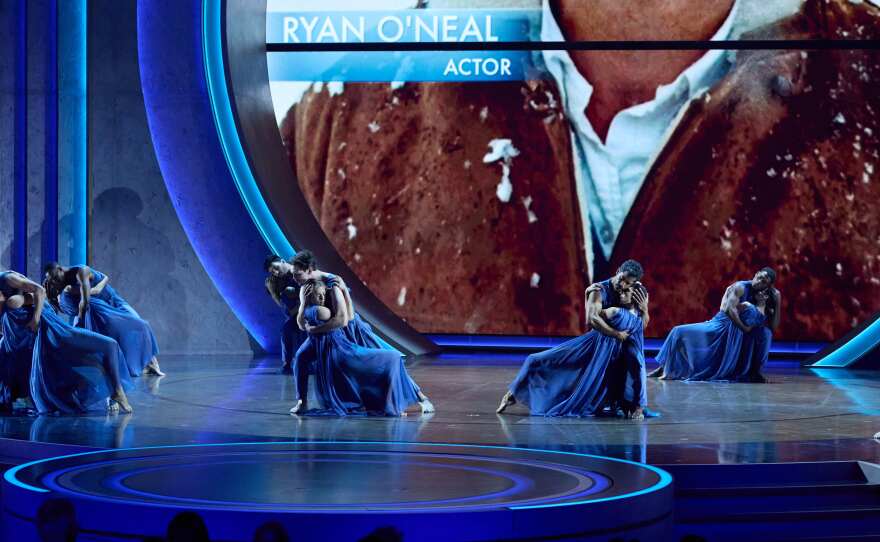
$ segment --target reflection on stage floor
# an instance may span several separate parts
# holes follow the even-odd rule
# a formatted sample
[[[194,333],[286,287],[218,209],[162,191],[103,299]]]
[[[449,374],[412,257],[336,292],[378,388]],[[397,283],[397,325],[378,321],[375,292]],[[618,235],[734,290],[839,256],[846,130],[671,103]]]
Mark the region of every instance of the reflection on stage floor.
[[[651,407],[661,412],[663,417],[642,422],[606,418],[562,419],[530,417],[521,405],[500,416],[493,411],[525,355],[492,353],[476,355],[457,354],[413,360],[409,365],[413,377],[430,396],[438,411],[432,415],[411,414],[403,419],[298,417],[288,415],[295,387],[290,376],[281,375],[275,358],[250,359],[231,357],[163,357],[162,366],[170,374],[163,378],[149,377],[137,379],[137,390],[129,394],[136,413],[128,415],[98,413],[80,417],[11,415],[0,416],[0,438],[100,448],[227,442],[283,441],[353,441],[436,442],[505,445],[583,452],[657,464],[742,463],[847,460],[880,461],[880,443],[872,438],[880,429],[880,373],[830,369],[820,370],[802,369],[795,363],[774,363],[767,369],[770,384],[698,383],[648,381]],[[6,440],[1,455],[15,459]]]

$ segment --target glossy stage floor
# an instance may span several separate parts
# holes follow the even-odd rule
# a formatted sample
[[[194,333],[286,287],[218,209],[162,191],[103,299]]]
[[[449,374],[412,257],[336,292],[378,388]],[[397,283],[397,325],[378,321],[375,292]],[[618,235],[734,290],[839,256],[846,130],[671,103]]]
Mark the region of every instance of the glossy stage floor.
[[[413,413],[403,418],[348,418],[296,417],[288,414],[294,390],[292,379],[279,373],[277,360],[224,357],[164,357],[162,363],[169,376],[140,378],[129,397],[136,411],[131,415],[97,413],[84,416],[0,416],[0,437],[4,438],[0,460],[12,464],[40,455],[39,446],[20,446],[26,442],[70,445],[71,452],[85,449],[207,443],[305,440],[420,442],[480,444],[574,451],[657,464],[751,463],[856,460],[880,462],[880,443],[872,437],[880,431],[880,372],[801,368],[797,362],[772,361],[766,372],[772,383],[756,384],[666,382],[649,379],[650,405],[663,416],[643,422],[601,418],[553,419],[528,416],[525,409],[516,405],[503,415],[493,413],[501,396],[517,370],[525,354],[492,353],[488,354],[450,354],[408,362],[412,376],[427,392],[438,409],[434,415]]]
[[[77,417],[10,415],[0,417],[0,463],[21,466],[6,472],[2,495],[8,540],[26,540],[37,507],[46,496],[60,495],[74,500],[90,540],[121,540],[154,533],[180,508],[197,508],[221,540],[245,539],[259,522],[275,518],[296,529],[297,540],[356,539],[374,526],[391,523],[403,528],[410,540],[605,540],[616,537],[668,540],[693,531],[715,540],[799,540],[807,533],[827,539],[876,540],[880,535],[880,456],[880,373],[837,369],[811,370],[793,361],[773,361],[767,369],[768,384],[690,383],[649,380],[649,398],[662,417],[641,422],[607,418],[553,419],[530,417],[520,405],[496,416],[497,403],[525,354],[453,354],[410,360],[410,372],[438,407],[435,415],[412,412],[404,418],[291,416],[293,379],[278,372],[278,360],[225,357],[163,357],[162,364],[169,376],[140,378],[130,397],[135,414],[96,414]],[[443,514],[443,529],[436,530],[438,514]],[[135,515],[146,520],[133,523],[124,519]]]

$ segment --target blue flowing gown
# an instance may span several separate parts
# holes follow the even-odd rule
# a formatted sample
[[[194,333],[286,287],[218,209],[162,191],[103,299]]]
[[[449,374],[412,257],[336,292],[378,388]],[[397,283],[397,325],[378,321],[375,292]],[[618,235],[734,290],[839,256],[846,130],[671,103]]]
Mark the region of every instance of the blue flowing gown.
[[[36,335],[26,327],[33,315],[33,308],[25,306],[17,309],[5,309],[0,317],[0,370],[0,410],[10,410],[13,402],[17,399],[29,396],[29,382],[33,347]],[[0,291],[8,298],[18,293],[7,285],[5,280],[6,272],[0,275]]]
[[[593,330],[548,350],[528,356],[509,389],[518,402],[528,405],[531,415],[556,416],[587,416],[595,414],[615,395],[610,388],[613,381],[613,364],[621,355],[624,345],[621,341]],[[621,308],[609,321],[609,325],[617,330],[630,332],[630,338],[636,346],[643,346],[643,326],[641,317]]]
[[[80,322],[78,316],[79,292],[71,290],[62,292],[58,300],[62,313],[75,317],[74,325],[111,338],[117,341],[124,355],[125,367],[129,376],[140,376],[144,368],[159,351],[155,336],[148,322],[140,318],[132,308],[114,292],[109,296],[98,295],[90,297],[89,308]],[[96,283],[103,279],[104,275],[92,269]],[[109,285],[104,288],[105,292]]]
[[[671,380],[709,381],[745,379],[759,371],[768,357],[771,332],[764,326],[765,316],[750,304],[739,316],[746,326],[756,326],[747,334],[737,327],[724,310],[717,313],[714,318],[706,322],[676,326],[665,340],[656,359],[663,368],[664,378]],[[739,302],[752,302],[751,282],[741,281],[745,291]]]
[[[357,414],[376,414],[390,416],[400,416],[408,406],[418,402],[419,389],[408,375],[401,355],[393,350],[366,348],[351,341],[342,328],[327,333],[310,335],[297,354],[294,366],[294,378],[300,381],[300,371],[307,370],[307,365],[301,358],[315,359],[316,395],[324,409],[307,413],[342,416]],[[304,317],[311,326],[323,323],[317,317],[317,306],[309,306],[304,311]],[[303,401],[302,391],[298,390]]]
[[[9,327],[14,336],[19,337],[19,348],[24,349],[30,347],[30,351],[20,350],[15,354],[30,353],[29,391],[39,413],[58,412],[72,414],[104,407],[104,402],[116,388],[117,383],[127,390],[132,386],[126,372],[120,370],[124,365],[122,352],[115,340],[84,329],[75,328],[63,320],[49,304],[44,304],[37,334],[31,333],[26,326],[33,314],[33,307],[24,307],[11,312],[17,314],[15,318],[4,318],[4,325]],[[0,287],[6,291],[6,272],[0,275]],[[32,340],[26,338],[30,333]]]
[[[612,381],[613,402],[624,407],[636,407],[647,408],[647,375],[644,352],[644,341],[631,338],[624,342],[618,359],[614,361],[612,371]],[[601,287],[602,309],[621,306],[619,295],[614,289],[610,278],[598,283]]]
[[[39,412],[81,413],[98,408],[103,408],[105,400],[115,391],[117,381],[126,391],[133,386],[125,368],[124,356],[117,342],[113,339],[88,330],[74,327],[63,320],[50,305],[45,304],[33,351],[30,384],[31,396]]]
[[[368,348],[390,350],[398,352],[398,350],[385,341],[375,333],[369,323],[362,319],[356,311],[352,318],[343,330],[347,338],[355,344]],[[339,287],[338,277],[331,274],[326,274],[325,281],[329,290],[338,285]]]

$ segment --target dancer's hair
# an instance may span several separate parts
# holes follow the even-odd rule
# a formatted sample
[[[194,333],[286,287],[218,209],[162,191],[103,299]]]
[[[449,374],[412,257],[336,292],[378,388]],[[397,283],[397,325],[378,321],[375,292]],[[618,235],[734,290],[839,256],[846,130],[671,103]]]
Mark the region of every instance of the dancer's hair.
[[[275,254],[267,255],[264,261],[264,270],[268,272],[270,268],[273,263],[283,261],[281,257]]]
[[[49,273],[61,268],[62,267],[58,262],[54,261],[53,261],[46,264],[43,269],[44,273]]]
[[[775,283],[776,278],[776,274],[774,270],[772,268],[768,267],[764,267],[758,272],[762,272],[766,273],[771,283],[771,284]]]
[[[304,283],[302,287],[306,294],[305,300],[307,304],[310,304],[310,298],[317,287],[323,287],[327,290],[327,285],[322,280],[316,279],[309,279]]]
[[[292,261],[293,267],[303,270],[311,270],[317,268],[317,261],[313,253],[308,250],[302,250],[296,254]]]
[[[636,280],[641,280],[644,274],[644,271],[640,263],[632,259],[630,259],[623,262],[618,269],[618,273],[624,274]]]

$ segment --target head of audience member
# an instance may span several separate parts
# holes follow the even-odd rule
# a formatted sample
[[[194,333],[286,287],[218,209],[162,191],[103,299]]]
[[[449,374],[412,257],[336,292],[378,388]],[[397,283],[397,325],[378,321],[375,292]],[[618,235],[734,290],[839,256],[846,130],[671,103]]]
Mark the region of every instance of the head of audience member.
[[[283,526],[278,522],[268,522],[259,526],[255,532],[253,539],[253,542],[289,542],[289,538],[287,533]]]
[[[313,273],[317,268],[317,261],[313,253],[308,250],[302,250],[296,254],[292,261],[294,279],[301,285],[311,278]]]
[[[394,527],[389,526],[387,527],[382,527],[378,528],[359,540],[359,542],[403,542],[403,535],[399,530]]]
[[[283,260],[279,255],[271,254],[264,259],[264,268],[271,276],[278,278],[292,271],[292,266],[287,262]]]
[[[616,274],[611,281],[614,290],[619,294],[625,290],[631,288],[643,278],[644,271],[640,263],[635,260],[630,259],[623,262],[618,269]]]
[[[57,498],[45,500],[38,509],[36,521],[38,534],[42,542],[72,542],[76,540],[78,531],[73,503],[66,499]]]
[[[167,527],[166,536],[166,542],[209,542],[209,537],[207,528],[201,516],[194,512],[190,511],[187,511],[176,514]]]
[[[758,291],[768,289],[775,283],[776,277],[775,271],[769,267],[764,267],[755,274],[751,282],[753,289]]]

